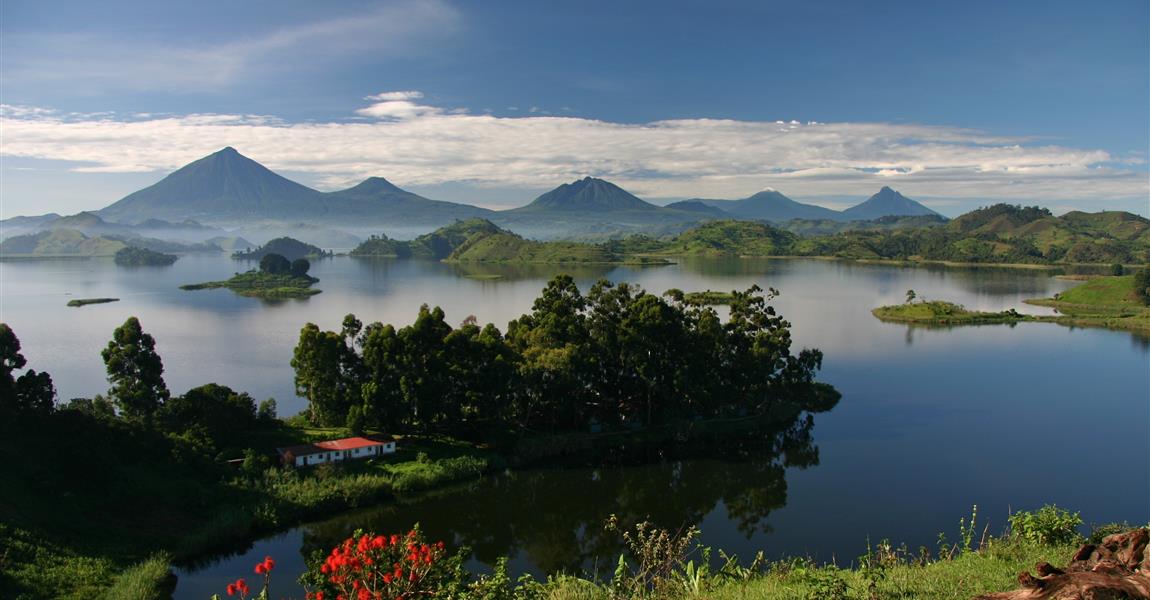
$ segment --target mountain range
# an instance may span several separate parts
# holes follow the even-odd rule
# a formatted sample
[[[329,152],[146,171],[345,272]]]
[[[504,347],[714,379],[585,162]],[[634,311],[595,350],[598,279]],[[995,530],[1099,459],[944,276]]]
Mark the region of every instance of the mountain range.
[[[934,211],[886,187],[859,205],[841,212],[795,201],[772,189],[738,200],[694,199],[663,206],[652,204],[606,180],[590,177],[560,185],[521,208],[499,211],[458,203],[433,200],[405,190],[380,177],[371,177],[352,187],[332,192],[321,192],[288,179],[228,147],[178,169],[152,185],[128,195],[101,210],[69,216],[18,217],[1,222],[0,237],[68,227],[89,234],[143,235],[195,241],[225,234],[222,227],[258,242],[285,235],[299,236],[326,247],[350,246],[372,233],[404,231],[417,234],[461,220],[483,218],[531,237],[611,236],[636,232],[659,233],[674,232],[703,221],[732,218],[783,223],[796,219],[837,221],[867,220],[891,215],[938,215]]]

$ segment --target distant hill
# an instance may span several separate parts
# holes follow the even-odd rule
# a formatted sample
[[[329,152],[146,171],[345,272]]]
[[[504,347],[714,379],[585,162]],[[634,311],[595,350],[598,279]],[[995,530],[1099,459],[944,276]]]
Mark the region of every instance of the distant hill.
[[[290,260],[314,256],[321,256],[325,254],[323,250],[315,246],[287,237],[272,239],[262,246],[249,252],[235,251],[233,258],[248,260],[258,260],[269,254],[279,254]]]
[[[513,213],[536,212],[581,212],[589,214],[600,214],[604,212],[627,211],[658,211],[659,207],[644,201],[614,184],[598,178],[587,177],[574,182],[561,185],[537,198],[526,206],[506,212]]]
[[[662,245],[659,253],[674,255],[727,256],[768,256],[786,254],[796,239],[796,235],[764,223],[730,220],[709,222],[684,232]]]
[[[850,231],[884,231],[942,226],[947,224],[947,218],[936,215],[900,216],[892,215],[870,220],[860,220],[846,221],[822,219],[818,220],[797,219],[779,224],[779,226],[793,233],[804,236],[828,235]]]
[[[936,212],[888,187],[884,186],[880,191],[861,203],[845,210],[841,214],[849,220],[869,220],[891,215],[904,216],[929,215],[942,216]]]
[[[567,263],[608,264],[627,262],[665,263],[661,260],[639,259],[615,252],[607,245],[564,241],[545,242],[530,240],[510,231],[503,229],[484,219],[472,219],[441,228],[409,242],[391,240],[384,236],[373,236],[350,253],[354,256],[367,257],[423,257],[455,263],[510,263],[533,264],[563,264]]]
[[[743,219],[762,220],[780,223],[796,219],[818,220],[816,219],[844,220],[842,213],[822,207],[798,202],[773,189],[768,189],[741,200],[698,200],[703,203],[720,209],[731,216]]]
[[[667,204],[664,208],[675,210],[694,212],[707,216],[718,218],[730,218],[732,215],[721,209],[698,200],[685,200]]]
[[[408,225],[423,223],[441,224],[453,220],[489,216],[495,211],[469,205],[428,199],[398,187],[382,177],[370,177],[354,187],[326,194],[329,198],[349,200],[356,208],[366,211],[387,214],[390,222],[399,221]]]
[[[101,237],[90,237],[79,231],[67,229],[57,229],[33,234],[11,237],[0,243],[0,256],[5,258],[22,256],[35,257],[84,257],[113,256],[121,249],[127,246],[124,242]]]

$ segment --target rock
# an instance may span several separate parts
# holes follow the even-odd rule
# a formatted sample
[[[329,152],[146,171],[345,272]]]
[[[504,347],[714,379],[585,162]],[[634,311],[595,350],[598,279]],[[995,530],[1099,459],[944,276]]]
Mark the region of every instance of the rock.
[[[1105,537],[1099,545],[1085,544],[1071,557],[1070,564],[1063,570],[1044,562],[1035,566],[1036,577],[1025,571],[1019,575],[1020,590],[978,596],[973,600],[1150,600],[1150,553],[1146,550],[1150,539],[1150,529],[1142,528]]]

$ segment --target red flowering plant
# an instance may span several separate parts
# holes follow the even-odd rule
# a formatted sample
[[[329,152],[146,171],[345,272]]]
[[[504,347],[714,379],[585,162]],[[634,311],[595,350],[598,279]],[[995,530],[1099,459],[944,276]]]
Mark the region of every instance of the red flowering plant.
[[[310,590],[307,596],[309,600],[415,600],[421,598],[454,598],[466,585],[467,575],[462,569],[460,556],[447,556],[443,542],[427,543],[417,527],[402,535],[377,535],[358,531],[331,550],[328,555],[301,577],[301,582]]]
[[[244,578],[240,578],[233,582],[227,584],[225,591],[228,597],[235,597],[241,600],[267,600],[270,596],[270,580],[271,572],[275,565],[275,561],[269,556],[262,561],[256,564],[254,571],[257,575],[262,575],[264,580],[263,585],[263,589],[256,595],[251,595],[251,589]],[[214,600],[222,600],[218,593],[210,597]]]

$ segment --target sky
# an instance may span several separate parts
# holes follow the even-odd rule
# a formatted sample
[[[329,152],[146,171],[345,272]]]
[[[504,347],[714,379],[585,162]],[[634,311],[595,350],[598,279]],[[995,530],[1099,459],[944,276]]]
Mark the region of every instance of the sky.
[[[6,0],[0,6],[0,217],[99,209],[226,145],[292,179],[329,192],[377,175],[425,196],[498,208],[521,206],[553,186],[589,175],[608,179],[657,204],[684,198],[742,198],[769,187],[800,200],[839,209],[861,201],[885,184],[949,216],[997,202],[1045,206],[1054,210],[1126,210],[1150,216],[1150,4],[1143,0],[1105,2],[1011,1],[920,2],[659,0],[557,2],[425,0],[315,2],[311,0],[200,0],[196,2]]]

